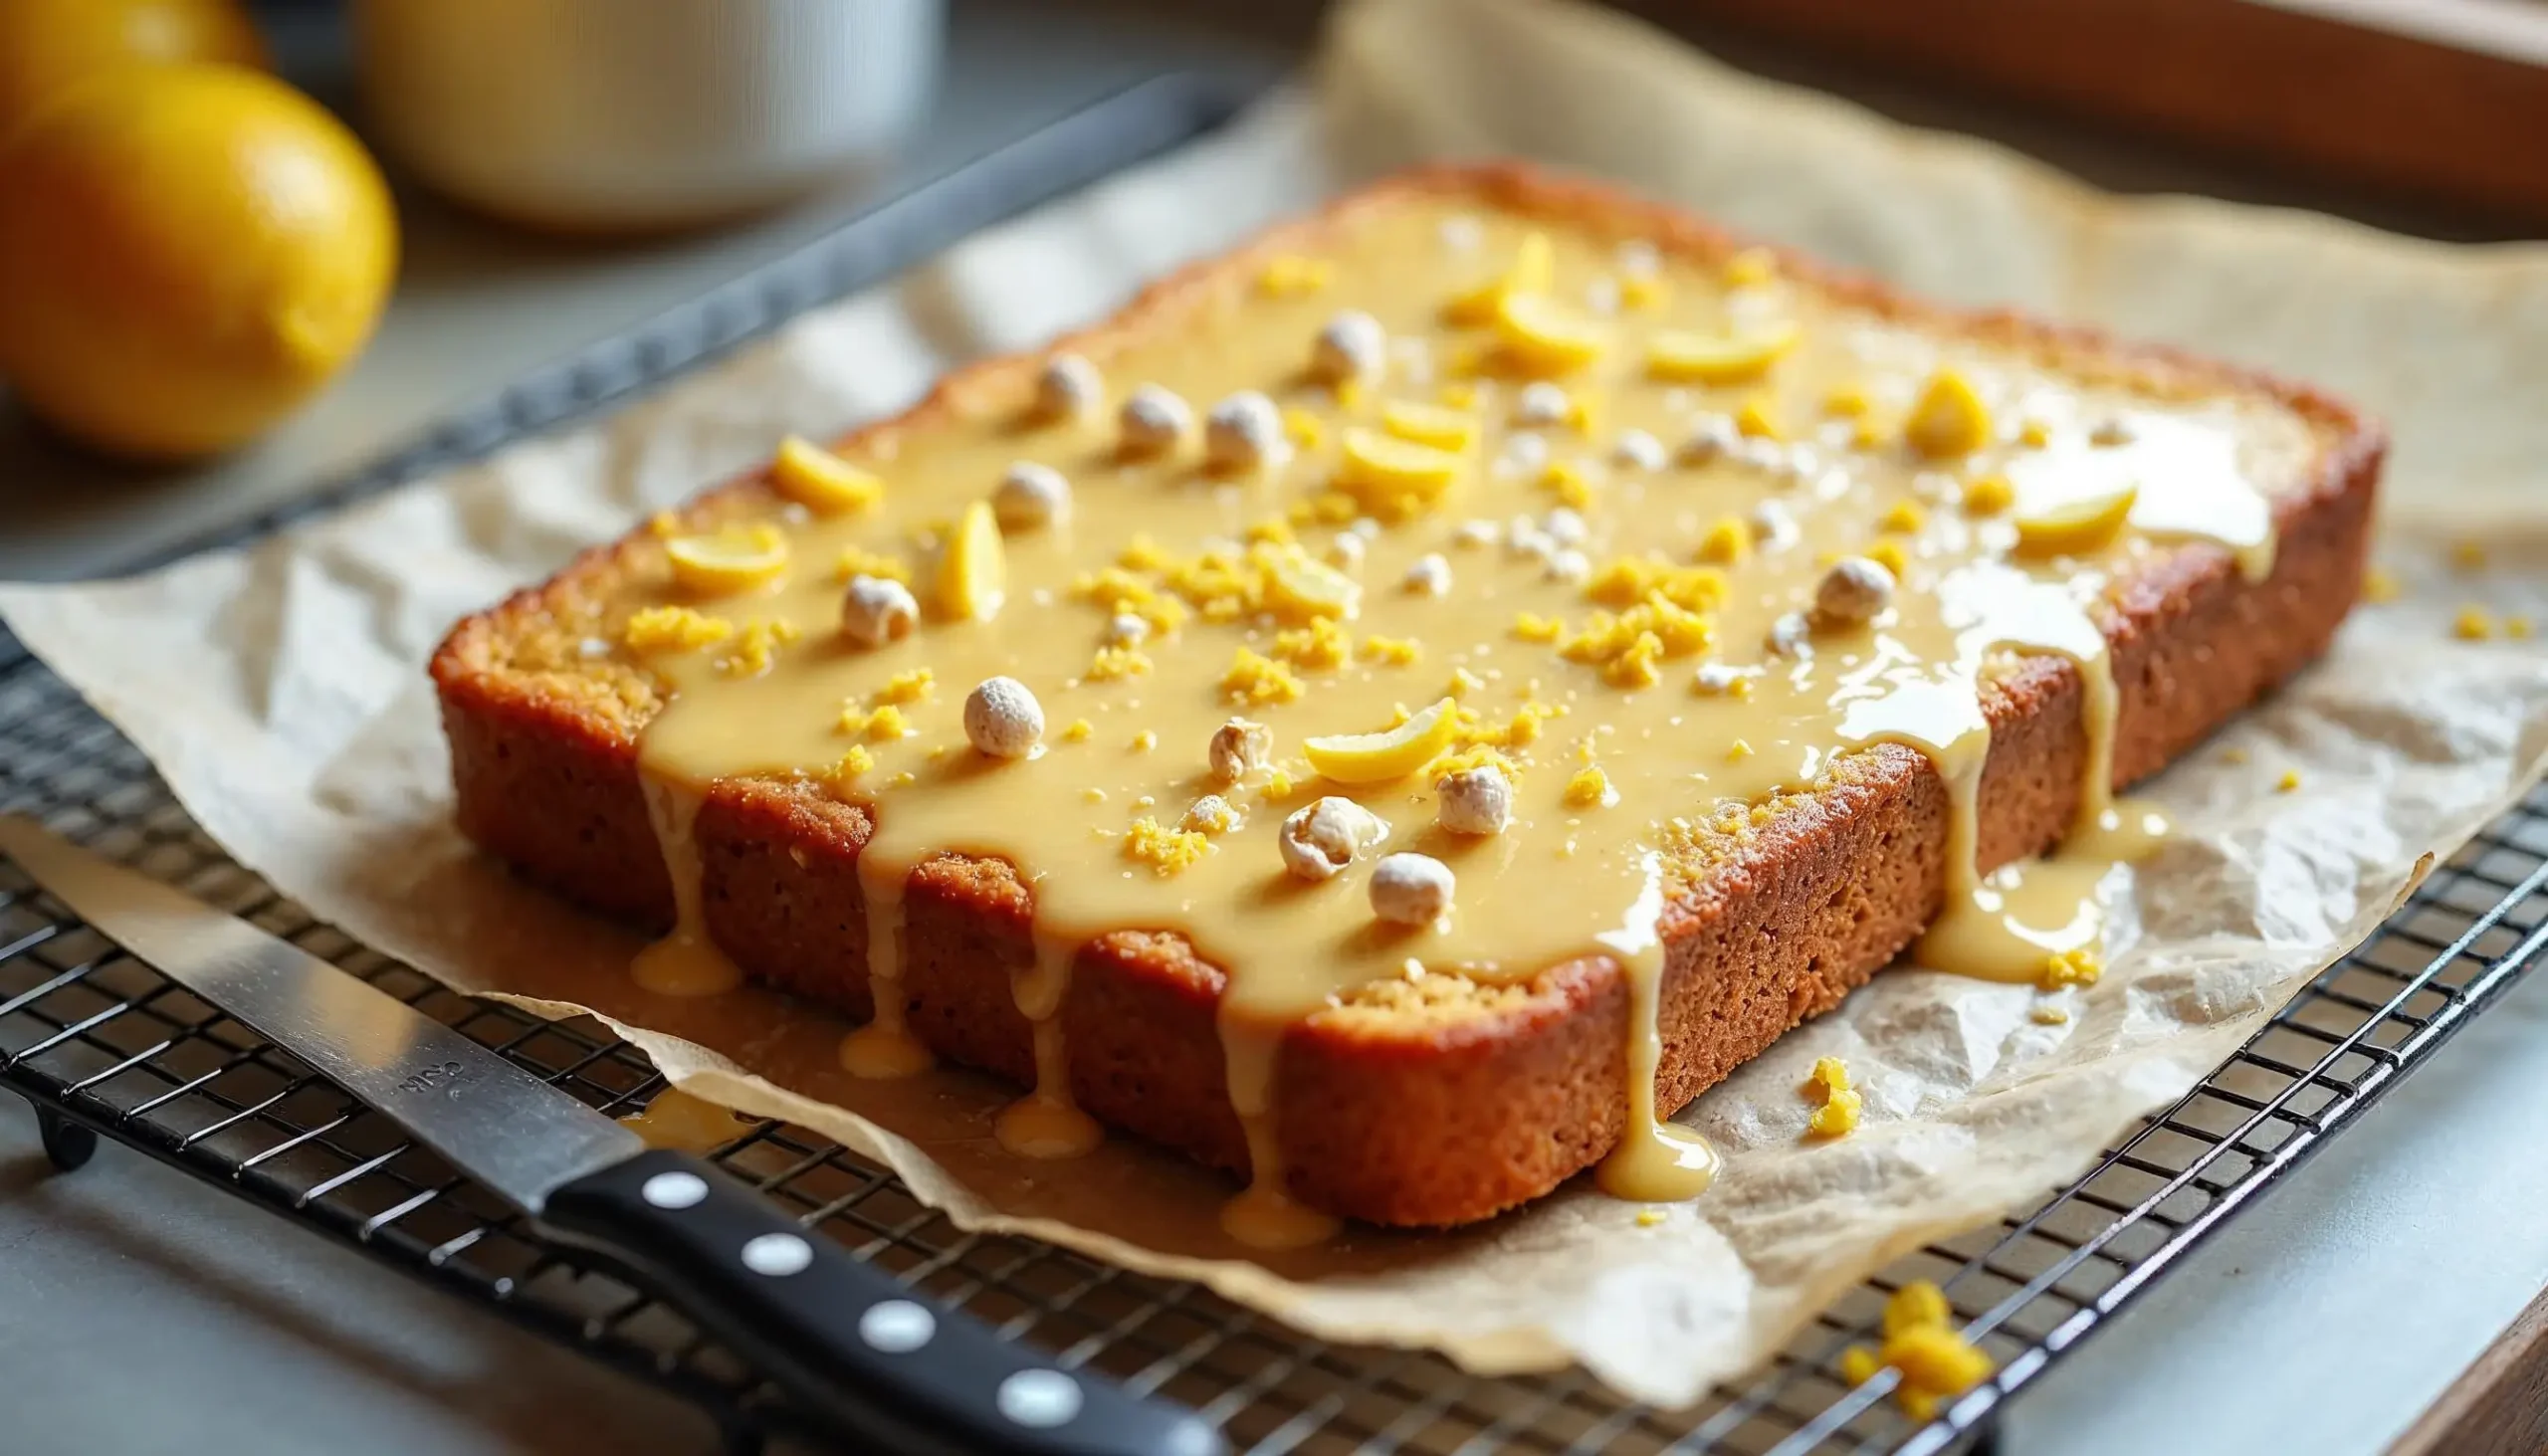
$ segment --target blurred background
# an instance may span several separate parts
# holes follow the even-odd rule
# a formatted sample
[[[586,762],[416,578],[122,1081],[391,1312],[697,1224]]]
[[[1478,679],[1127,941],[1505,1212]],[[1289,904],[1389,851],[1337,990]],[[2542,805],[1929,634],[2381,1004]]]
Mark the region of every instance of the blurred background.
[[[1151,75],[1194,71],[1246,95],[1277,84],[1314,46],[1324,6],[1311,0],[1218,4],[1126,0],[8,0],[0,5],[0,577],[55,579],[105,572],[246,518],[360,465],[444,413],[830,229],[848,215]],[[2314,208],[2451,240],[2535,236],[2548,213],[2548,8],[2509,0],[1642,0],[1627,7],[1745,68],[1847,96],[1902,119],[1990,136],[2119,191],[2177,190]]]

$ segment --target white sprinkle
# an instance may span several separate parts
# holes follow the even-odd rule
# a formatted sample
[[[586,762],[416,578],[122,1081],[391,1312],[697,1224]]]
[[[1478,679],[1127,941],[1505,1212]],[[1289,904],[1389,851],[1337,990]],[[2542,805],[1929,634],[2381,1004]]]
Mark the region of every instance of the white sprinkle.
[[[861,574],[854,576],[844,592],[841,623],[844,633],[862,646],[875,647],[907,635],[917,624],[920,609],[912,593],[903,583],[887,578]]]
[[[1659,471],[1668,464],[1668,455],[1658,439],[1647,431],[1634,428],[1621,431],[1613,447],[1614,458],[1623,464],[1646,471]]]
[[[1208,413],[1205,430],[1206,458],[1216,469],[1251,470],[1279,464],[1289,451],[1277,405],[1260,391],[1240,391],[1216,403]]]
[[[1500,528],[1497,522],[1483,519],[1473,519],[1462,522],[1454,531],[1452,539],[1457,546],[1473,548],[1494,544],[1500,536]]]
[[[1148,620],[1134,613],[1119,613],[1110,620],[1105,636],[1106,645],[1121,647],[1136,647],[1146,641],[1152,630]]]
[[[588,660],[606,657],[611,653],[611,645],[607,640],[595,637],[587,637],[578,642],[578,655]]]
[[[1498,474],[1509,477],[1533,477],[1545,470],[1550,456],[1550,449],[1544,436],[1525,431],[1508,434],[1499,451],[1496,467]]]
[[[1505,529],[1506,552],[1514,558],[1548,561],[1558,549],[1557,542],[1529,517],[1517,517]]]
[[[1694,420],[1692,431],[1680,447],[1679,454],[1683,463],[1689,465],[1706,465],[1735,450],[1742,444],[1742,438],[1732,418],[1719,413],[1707,413]]]
[[[1367,542],[1378,537],[1381,532],[1383,527],[1377,519],[1368,517],[1358,517],[1348,523],[1348,529]]]
[[[1044,713],[1032,692],[1014,678],[994,676],[975,687],[964,702],[962,719],[967,738],[976,749],[993,757],[1016,758],[1027,756],[1037,747],[1045,728]]]
[[[1349,530],[1336,533],[1329,542],[1324,555],[1331,564],[1349,572],[1358,572],[1366,560],[1367,546],[1364,537]]]
[[[1552,425],[1564,422],[1570,411],[1571,403],[1565,391],[1559,385],[1543,380],[1530,383],[1522,389],[1516,399],[1515,418],[1525,425]]]
[[[1583,544],[1589,537],[1589,526],[1582,515],[1572,508],[1561,506],[1549,511],[1543,520],[1542,527],[1548,537],[1560,546],[1574,546]]]
[[[1037,401],[1040,412],[1052,417],[1077,417],[1093,410],[1102,398],[1104,381],[1097,367],[1085,357],[1072,353],[1054,355],[1045,363],[1037,379]]]
[[[1451,909],[1456,882],[1449,868],[1432,857],[1409,852],[1386,855],[1374,866],[1368,887],[1375,916],[1386,922],[1411,926],[1428,926],[1438,921]]]
[[[1571,583],[1585,581],[1591,575],[1591,561],[1584,551],[1574,548],[1563,548],[1548,557],[1544,573],[1550,580]]]
[[[994,515],[1005,529],[1022,530],[1067,521],[1071,511],[1072,491],[1067,479],[1051,467],[1030,461],[1018,461],[1008,468],[993,496]]]
[[[1792,611],[1781,615],[1773,624],[1766,638],[1765,645],[1773,654],[1784,657],[1806,658],[1811,656],[1810,644],[1811,625],[1805,613]]]
[[[1281,856],[1288,871],[1297,878],[1317,882],[1332,878],[1363,852],[1381,843],[1388,834],[1388,824],[1352,799],[1329,795],[1295,812],[1284,821],[1279,841]]]
[[[1119,411],[1119,429],[1123,451],[1136,456],[1160,453],[1177,445],[1192,426],[1192,408],[1177,394],[1155,384],[1143,384],[1128,397]]]
[[[1388,340],[1382,325],[1370,313],[1358,311],[1345,311],[1332,317],[1318,333],[1312,349],[1312,370],[1318,377],[1333,382],[1365,378],[1379,373],[1383,367]]]
[[[1501,770],[1491,763],[1452,772],[1436,780],[1437,822],[1447,832],[1466,835],[1490,835],[1500,833],[1509,825],[1512,816],[1511,785]]]
[[[1755,437],[1745,437],[1737,440],[1731,448],[1732,457],[1742,465],[1769,474],[1778,479],[1792,481],[1800,478],[1792,468],[1792,458],[1781,442]]]
[[[1447,595],[1452,583],[1452,570],[1446,558],[1438,553],[1426,553],[1411,564],[1402,579],[1402,588],[1413,593],[1431,596]]]
[[[1764,499],[1756,504],[1747,518],[1755,543],[1766,547],[1787,545],[1799,535],[1799,526],[1793,514],[1781,503],[1772,499]]]

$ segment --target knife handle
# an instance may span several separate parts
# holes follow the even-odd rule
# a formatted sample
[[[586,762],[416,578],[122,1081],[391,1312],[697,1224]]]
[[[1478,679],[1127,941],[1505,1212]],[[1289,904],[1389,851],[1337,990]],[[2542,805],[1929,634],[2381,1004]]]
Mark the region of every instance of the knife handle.
[[[1107,1380],[1059,1369],[1029,1349],[1001,1340],[979,1321],[922,1297],[819,1233],[803,1229],[764,1199],[703,1158],[669,1149],[653,1149],[555,1189],[547,1198],[540,1220],[561,1234],[607,1252],[654,1279],[657,1294],[744,1358],[859,1449],[989,1451],[1029,1456],[1218,1456],[1225,1444],[1215,1430],[1190,1412],[1133,1396]]]

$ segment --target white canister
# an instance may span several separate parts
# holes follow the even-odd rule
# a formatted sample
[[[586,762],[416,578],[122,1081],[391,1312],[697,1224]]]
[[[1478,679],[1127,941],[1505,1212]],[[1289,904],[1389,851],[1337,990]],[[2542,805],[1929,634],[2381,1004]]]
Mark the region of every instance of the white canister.
[[[577,230],[630,230],[674,227],[766,206],[823,184],[887,151],[908,132],[930,101],[944,25],[940,0],[358,0],[356,28],[364,101],[372,130],[392,154],[432,186],[473,207],[543,226]]]

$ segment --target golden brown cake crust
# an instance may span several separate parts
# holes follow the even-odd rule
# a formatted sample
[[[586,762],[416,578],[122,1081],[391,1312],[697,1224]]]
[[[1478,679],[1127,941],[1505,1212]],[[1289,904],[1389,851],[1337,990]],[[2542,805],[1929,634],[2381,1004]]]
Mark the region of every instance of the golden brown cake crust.
[[[1274,1110],[1292,1194],[1317,1207],[1386,1225],[1449,1225],[1478,1220],[1546,1193],[1603,1156],[1625,1126],[1626,987],[1616,965],[1597,956],[1551,967],[1523,984],[1445,1009],[1352,1006],[1320,1013],[1285,1035]],[[2322,392],[2258,373],[2005,312],[1959,312],[1909,301],[1875,283],[1782,254],[1785,273],[1884,317],[2020,349],[2065,372],[2168,392],[2235,392],[2276,400],[2315,425],[2326,442],[2302,484],[2275,502],[2280,540],[2270,577],[2247,583],[2223,548],[2176,548],[2121,586],[2104,623],[2122,699],[2113,758],[2117,786],[2145,778],[2324,651],[2358,593],[2385,440],[2378,426]],[[1906,946],[1942,905],[1947,798],[1925,756],[1886,744],[1844,757],[1824,785],[1793,797],[1667,908],[1657,1109],[1675,1111],[1805,1018],[1829,1009]],[[602,596],[656,544],[641,532],[585,552],[556,576],[457,625],[433,660],[464,833],[531,879],[598,912],[660,931],[671,919],[671,893],[639,788],[636,734],[651,707],[641,686],[614,704],[507,664],[508,642]],[[747,974],[862,1018],[871,1013],[857,857],[870,831],[866,812],[804,784],[726,780],[711,793],[696,825],[710,933]],[[1220,1168],[1244,1173],[1248,1155],[1226,1092],[1214,1006],[1223,978],[1178,936],[1126,930],[1081,950],[1063,1009],[1074,1097],[1101,1121]],[[941,1056],[1031,1083],[1031,1027],[1013,1003],[1009,975],[1032,961],[1029,895],[1006,864],[947,857],[916,871],[907,902],[911,1028]],[[1505,163],[1427,168],[1390,178],[1149,289],[1111,322],[1060,343],[1102,360],[1121,339],[1168,326],[1221,272],[1309,246],[1348,214],[1419,193],[1452,193],[1706,259],[1730,256],[1743,242],[1684,212],[1598,185]],[[2065,658],[2029,657],[1985,695],[1994,736],[1980,794],[1980,861],[1985,869],[2045,849],[2071,820],[2085,761],[2079,674]],[[852,447],[920,428],[1036,364],[1044,350],[959,369],[913,410],[850,436]],[[758,471],[694,501],[683,520],[703,523],[765,497]]]

